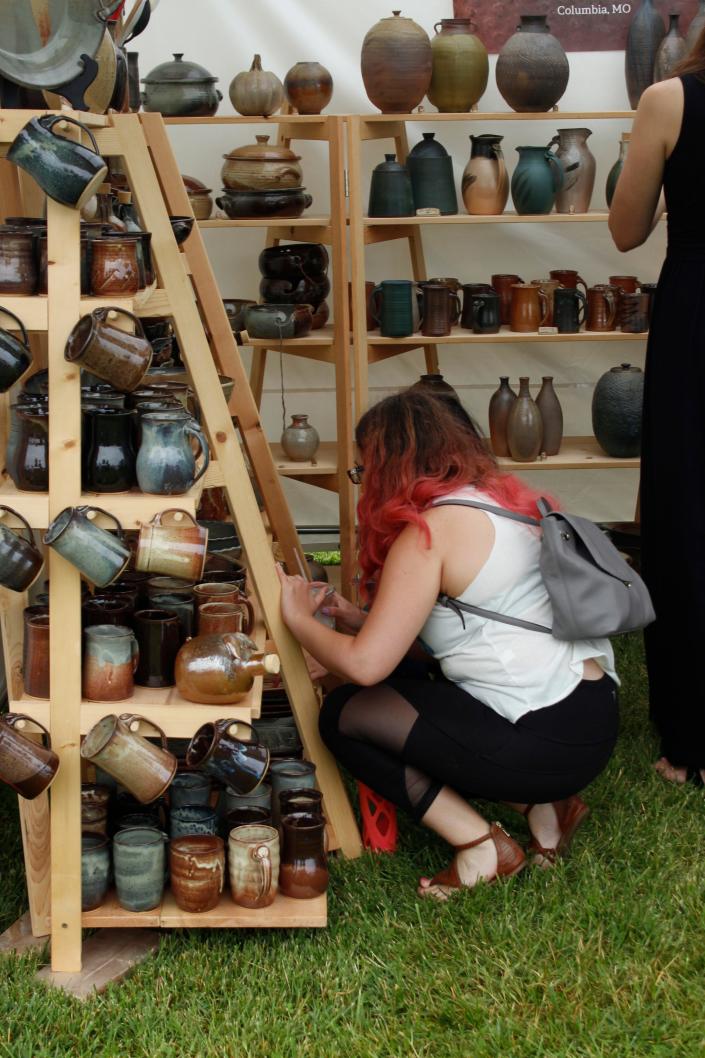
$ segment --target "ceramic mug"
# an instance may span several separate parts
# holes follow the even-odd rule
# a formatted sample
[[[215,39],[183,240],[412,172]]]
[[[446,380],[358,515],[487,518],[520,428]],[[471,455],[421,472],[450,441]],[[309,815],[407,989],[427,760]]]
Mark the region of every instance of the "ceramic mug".
[[[584,295],[587,296],[587,285],[585,281],[576,270],[568,269],[554,269],[549,271],[549,275],[552,280],[556,281],[563,287],[571,289],[577,289],[578,285],[582,285]]]
[[[548,313],[545,320],[545,326],[554,326],[554,296],[557,289],[561,288],[562,284],[557,279],[535,279],[530,282],[530,285],[538,287],[546,296],[548,303]]]
[[[105,587],[119,578],[131,560],[131,552],[122,539],[122,526],[114,516],[101,508],[89,506],[66,507],[51,523],[43,539],[44,544],[52,547],[65,559],[77,568],[89,582],[98,587]],[[115,522],[118,533],[109,532],[96,525],[88,516],[91,512],[102,513]]]
[[[188,772],[177,772],[168,790],[171,811],[186,805],[208,805],[210,800],[211,786],[211,780],[209,776],[198,773]]]
[[[284,790],[291,789],[301,790],[315,787],[315,764],[307,760],[291,759],[284,759],[273,761],[270,766],[270,778],[272,785],[272,813],[275,825],[279,825],[281,817],[280,805],[281,801],[281,794]]]
[[[182,837],[196,835],[217,835],[217,817],[215,809],[206,804],[200,804],[184,804],[176,808],[172,806],[169,819],[170,825],[170,836],[172,840]]]
[[[109,715],[104,717],[93,726],[85,737],[81,749],[82,758],[98,765],[121,784],[142,804],[148,804],[161,796],[170,784],[176,772],[178,760],[168,751],[166,736],[158,726],[145,718],[134,714]],[[134,730],[142,722],[156,730],[161,739],[161,748],[154,745]]]
[[[629,293],[623,292],[620,297],[620,303],[619,314],[621,331],[625,333],[642,333],[648,331],[649,325],[649,314],[650,298],[647,293]]]
[[[512,289],[510,328],[513,332],[524,333],[536,332],[540,327],[545,325],[549,316],[549,301],[544,291],[538,286],[530,284],[513,284]]]
[[[8,713],[0,716],[0,780],[8,785],[24,798],[30,800],[36,797],[50,786],[59,768],[59,757],[52,751],[49,732],[41,723],[23,714]],[[41,729],[47,740],[47,748],[14,728],[20,723],[30,723]]]
[[[229,876],[232,899],[238,905],[250,908],[261,908],[269,906],[277,896],[280,857],[278,832],[272,827],[259,825],[249,825],[236,828],[230,834],[228,840],[228,852]]]
[[[242,604],[210,602],[201,605],[198,609],[197,620],[198,635],[203,635],[228,632],[235,633],[244,632],[243,623],[247,618]]]
[[[246,805],[227,813],[224,828],[226,835],[239,826],[252,825],[263,825],[272,826],[272,820],[271,811],[262,806],[256,805]]]
[[[83,831],[81,841],[81,911],[89,911],[94,910],[101,906],[105,899],[108,891],[110,876],[111,861],[109,841],[106,835],[90,831]]]
[[[254,790],[246,794],[241,794],[229,787],[225,789],[221,802],[221,806],[225,815],[239,808],[251,806],[256,806],[265,808],[271,814],[272,788],[269,782],[265,780]]]
[[[40,614],[25,617],[22,659],[22,671],[25,692],[33,697],[50,699],[50,627],[48,611],[46,614]]]
[[[474,325],[472,302],[473,297],[478,294],[491,293],[495,292],[490,285],[482,283],[470,283],[462,285],[463,297],[463,305],[460,323],[461,327],[465,329],[472,330]]]
[[[160,904],[164,890],[166,858],[165,847],[168,837],[156,828],[138,827],[118,831],[113,838],[113,853],[115,881],[118,903],[128,911],[143,911],[152,910]]]
[[[500,318],[501,300],[498,293],[490,291],[472,295],[471,300],[473,324],[473,330],[475,334],[495,334],[499,332],[500,326]]]
[[[329,877],[326,854],[325,820],[319,815],[307,812],[298,812],[282,816],[282,843],[280,863],[280,889],[284,895],[300,899],[310,899],[321,895],[327,890]]]
[[[4,393],[19,381],[32,364],[32,355],[29,345],[29,338],[23,323],[15,314],[0,306],[0,315],[9,317],[17,323],[22,335],[21,341],[6,329],[0,329],[0,392]]]
[[[521,284],[525,281],[518,274],[493,274],[491,277],[491,287],[500,295],[500,321],[501,325],[507,325],[510,323],[512,286],[516,284]]]
[[[89,596],[82,602],[82,621],[84,630],[92,626],[101,625],[130,626],[133,618],[135,607],[132,594],[124,597],[107,592],[103,594]],[[111,584],[111,588],[117,586]]]
[[[140,527],[134,568],[140,571],[159,574],[189,581],[198,581],[202,576],[207,552],[208,530],[198,524],[188,512],[177,509],[169,509],[157,514],[149,524]],[[170,524],[162,524],[167,515],[180,515],[180,520],[175,520]]]
[[[202,913],[213,909],[217,906],[224,886],[225,872],[225,856],[223,839],[216,836],[197,835],[181,837],[170,842],[170,879],[171,889],[177,906],[182,910],[193,913]]]
[[[281,790],[279,794],[279,809],[282,817],[292,813],[301,812],[306,812],[322,816],[322,792],[314,788],[287,788]]]
[[[216,602],[235,604],[245,608],[247,612],[247,617],[244,623],[243,630],[247,635],[251,634],[254,623],[254,610],[252,604],[243,593],[238,584],[234,582],[212,582],[208,581],[197,585],[193,588],[196,601],[197,613],[204,604]]]
[[[88,201],[108,174],[108,166],[99,153],[95,138],[89,128],[75,119],[61,115],[44,115],[31,118],[14,139],[7,152],[7,158],[30,174],[49,197],[67,206],[79,209]],[[56,134],[55,127],[65,122],[75,125],[89,136],[94,150],[90,150],[81,144]]]
[[[589,287],[587,294],[586,330],[591,331],[606,332],[615,330],[618,305],[618,290],[606,284]]]
[[[374,320],[379,324],[382,337],[407,337],[413,334],[421,322],[418,304],[419,289],[415,281],[403,280],[385,280],[374,288],[369,300],[370,311]]]
[[[230,718],[224,718],[202,725],[195,733],[186,751],[186,765],[197,768],[212,775],[240,793],[247,794],[254,790],[262,781],[267,771],[270,758],[269,750],[257,741],[250,724]],[[243,741],[230,732],[233,727],[246,727],[251,739]]]
[[[86,700],[110,702],[128,700],[134,694],[134,675],[139,659],[139,650],[135,636],[131,628],[109,624],[99,624],[87,627],[84,634],[85,642],[82,674],[83,696]]]
[[[160,610],[164,610],[174,614],[178,617],[180,625],[182,642],[184,642],[195,634],[195,596],[191,590],[177,593],[161,592],[150,588],[149,607]]]
[[[587,308],[587,296],[575,287],[561,287],[554,292],[554,323],[559,333],[564,334],[578,333],[582,324],[585,320]]]
[[[122,392],[131,392],[139,386],[151,363],[153,354],[152,348],[146,337],[140,320],[127,310],[117,307],[94,309],[90,315],[82,317],[72,330],[67,340],[64,356],[68,362],[75,363]],[[110,313],[119,313],[134,321],[136,330],[134,334],[112,325],[109,321]]]
[[[29,589],[36,580],[43,566],[43,556],[34,543],[32,531],[28,523],[20,514],[9,507],[0,504],[0,511],[19,519],[27,535],[26,540],[0,521],[0,585],[16,592],[23,592]]]
[[[456,324],[460,316],[461,308],[459,296],[445,283],[427,281],[419,284],[422,290],[423,317],[422,332],[423,336],[438,337],[450,335],[452,326]]]
[[[156,687],[166,687],[174,685],[174,665],[181,643],[181,626],[179,618],[173,611],[157,609],[146,609],[135,612],[134,627],[140,653],[138,666],[135,671],[135,683],[141,686]]]

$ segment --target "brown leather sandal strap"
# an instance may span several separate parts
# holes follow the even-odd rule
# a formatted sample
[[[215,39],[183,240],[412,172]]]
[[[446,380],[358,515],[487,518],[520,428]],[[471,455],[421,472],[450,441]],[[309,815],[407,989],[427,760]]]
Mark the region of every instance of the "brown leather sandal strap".
[[[492,838],[492,833],[491,829],[488,833],[470,842],[458,846],[454,846],[455,852],[463,851],[474,847]]]

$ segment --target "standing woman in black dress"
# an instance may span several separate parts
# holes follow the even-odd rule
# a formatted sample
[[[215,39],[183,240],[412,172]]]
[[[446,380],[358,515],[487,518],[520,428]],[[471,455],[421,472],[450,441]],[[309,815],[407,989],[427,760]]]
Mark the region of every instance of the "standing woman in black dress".
[[[705,778],[705,36],[703,32],[676,76],[647,88],[638,106],[628,155],[610,211],[610,231],[619,250],[627,251],[643,244],[666,207],[668,215],[668,249],[655,296],[646,362],[641,481],[642,572],[651,593],[658,619],[645,631],[651,714],[661,738],[661,756],[655,766],[662,778],[680,784],[691,778],[700,784]]]

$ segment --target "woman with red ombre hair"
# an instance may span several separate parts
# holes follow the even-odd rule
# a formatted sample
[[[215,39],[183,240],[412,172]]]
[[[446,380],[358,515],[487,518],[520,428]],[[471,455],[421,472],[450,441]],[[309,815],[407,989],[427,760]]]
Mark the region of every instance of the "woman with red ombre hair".
[[[359,506],[360,566],[372,602],[368,614],[339,597],[326,609],[338,619],[338,632],[324,626],[313,617],[325,593],[312,594],[307,581],[280,573],[283,617],[290,630],[320,665],[348,681],[327,696],[319,719],[322,737],[335,756],[361,781],[446,839],[457,850],[452,864],[433,878],[421,880],[419,893],[444,898],[454,889],[515,874],[527,864],[523,849],[497,824],[489,824],[465,798],[506,802],[526,816],[532,837],[529,849],[535,863],[549,867],[564,852],[589,809],[577,795],[604,769],[616,742],[618,719],[613,654],[608,640],[564,642],[522,624],[552,625],[551,605],[539,570],[540,530],[535,523],[537,495],[516,477],[501,472],[474,424],[457,400],[411,389],[381,401],[362,417],[355,432],[365,486]],[[418,652],[419,645],[440,664],[441,676],[410,677],[397,670],[404,658]],[[518,619],[518,627],[448,606],[453,600]],[[485,504],[483,509],[464,505],[464,500]]]

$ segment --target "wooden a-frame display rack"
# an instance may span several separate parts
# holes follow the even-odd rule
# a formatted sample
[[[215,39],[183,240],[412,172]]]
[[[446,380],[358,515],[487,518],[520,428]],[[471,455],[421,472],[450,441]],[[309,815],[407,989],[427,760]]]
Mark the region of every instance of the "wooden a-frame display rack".
[[[352,857],[360,851],[359,834],[337,767],[320,740],[317,727],[318,701],[300,649],[280,618],[278,582],[271,548],[231,416],[236,415],[244,449],[263,496],[271,529],[295,568],[300,551],[247,380],[200,236],[196,228],[179,253],[167,213],[189,213],[178,171],[159,115],[93,115],[66,111],[93,129],[101,155],[121,157],[143,225],[150,232],[159,285],[147,296],[106,300],[80,297],[79,212],[48,200],[48,296],[2,297],[2,305],[16,313],[31,333],[46,334],[51,408],[49,431],[49,494],[19,492],[5,474],[0,481],[0,501],[21,513],[34,529],[44,529],[63,507],[84,503],[106,507],[127,528],[138,528],[158,511],[177,505],[195,515],[201,488],[178,497],[159,497],[134,491],[124,495],[88,494],[81,492],[80,372],[63,358],[67,335],[80,317],[96,307],[114,303],[143,316],[171,315],[190,379],[199,402],[216,469],[203,483],[222,484],[245,554],[263,622],[254,633],[261,644],[267,634],[281,658],[282,674],[308,759],[315,761],[329,824],[331,846]],[[135,697],[120,707],[85,702],[81,697],[81,658],[80,575],[53,550],[47,555],[50,580],[51,697],[48,703],[24,693],[21,670],[22,614],[28,596],[1,590],[1,622],[10,708],[48,723],[61,766],[50,791],[30,802],[19,799],[32,931],[36,937],[51,934],[52,970],[75,974],[81,970],[82,926],[247,927],[325,925],[326,898],[306,902],[278,896],[272,907],[254,912],[235,906],[226,890],[216,910],[195,916],[178,910],[169,892],[154,912],[129,913],[113,899],[94,912],[81,913],[80,738],[101,715],[126,708],[156,722],[172,737],[190,736],[202,722],[224,714],[245,720],[259,714],[262,681],[258,680],[245,701],[229,708],[196,705],[181,700],[175,689],[136,688]],[[4,152],[33,112],[0,110],[0,152]],[[15,213],[20,202],[15,172],[2,163],[3,214]],[[221,370],[236,380],[229,409],[219,383],[214,355]],[[2,400],[5,424],[10,394]]]

